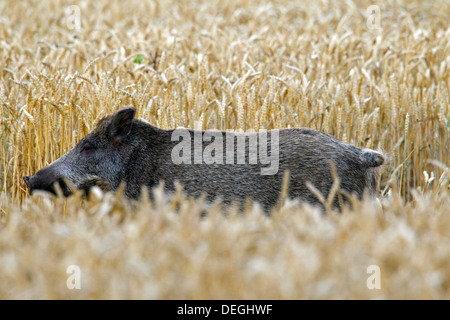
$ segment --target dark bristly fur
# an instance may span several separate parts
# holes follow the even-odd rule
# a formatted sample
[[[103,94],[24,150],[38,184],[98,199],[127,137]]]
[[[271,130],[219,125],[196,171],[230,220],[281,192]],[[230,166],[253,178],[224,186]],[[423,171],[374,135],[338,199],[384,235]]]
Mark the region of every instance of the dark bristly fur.
[[[24,177],[30,190],[41,189],[54,192],[52,185],[57,180],[67,195],[69,192],[61,182],[63,178],[68,178],[79,188],[94,185],[101,181],[111,189],[116,191],[121,181],[126,183],[125,195],[130,198],[138,198],[143,185],[152,188],[164,180],[166,189],[170,192],[175,190],[175,184],[178,180],[188,195],[199,196],[206,193],[208,201],[220,196],[226,204],[236,200],[241,201],[250,198],[259,202],[266,211],[276,204],[280,196],[283,175],[286,169],[290,172],[289,198],[295,198],[315,204],[320,203],[306,185],[308,181],[326,198],[334,181],[331,171],[330,160],[334,163],[340,182],[340,189],[349,194],[355,193],[360,199],[366,190],[372,197],[375,193],[376,168],[384,162],[384,156],[378,152],[349,145],[325,133],[310,129],[303,128],[283,129],[279,130],[279,169],[276,175],[261,175],[262,164],[248,164],[248,151],[246,155],[246,164],[174,164],[171,158],[172,149],[180,142],[171,140],[173,130],[163,130],[134,118],[136,110],[132,108],[125,108],[112,115],[103,118],[92,132],[85,137],[65,155],[40,171],[32,177]],[[226,147],[225,132],[221,132],[223,139],[224,158]],[[89,183],[89,177],[95,177],[95,183]],[[268,134],[268,148],[270,152],[270,134]],[[339,207],[337,196],[333,205]],[[195,131],[189,130],[192,140]],[[246,133],[247,137],[258,133]],[[246,143],[247,152],[249,143],[247,138]],[[203,142],[203,148],[210,143]],[[235,132],[234,136],[243,135]]]

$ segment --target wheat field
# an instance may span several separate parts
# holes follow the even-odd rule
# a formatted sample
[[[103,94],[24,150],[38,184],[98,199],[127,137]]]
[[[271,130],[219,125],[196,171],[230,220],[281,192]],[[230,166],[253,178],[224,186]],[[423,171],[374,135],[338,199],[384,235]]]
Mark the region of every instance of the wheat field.
[[[287,1],[225,0],[205,1],[45,1],[0,1],[0,299],[450,299],[450,163],[449,154],[450,104],[450,7],[449,1]],[[137,107],[137,116],[160,128],[230,129],[239,130],[308,127],[328,133],[350,144],[383,152],[388,159],[378,173],[378,202],[367,198],[340,212],[329,211],[324,215],[317,209],[289,198],[268,216],[249,202],[243,212],[213,204],[201,219],[205,201],[186,197],[181,191],[170,197],[156,187],[154,201],[144,198],[134,202],[126,201],[119,190],[115,195],[95,189],[88,200],[76,195],[67,199],[41,194],[29,196],[21,176],[33,174],[65,153],[93,128],[99,119],[125,106]],[[68,266],[79,266],[81,289],[68,289]],[[370,265],[379,267],[380,283],[376,289],[369,289]]]

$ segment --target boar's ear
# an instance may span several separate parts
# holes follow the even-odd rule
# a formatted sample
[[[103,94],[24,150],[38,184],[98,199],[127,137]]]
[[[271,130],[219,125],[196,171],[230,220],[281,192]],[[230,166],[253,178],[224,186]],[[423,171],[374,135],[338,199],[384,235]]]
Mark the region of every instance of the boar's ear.
[[[132,125],[132,121],[135,116],[136,112],[135,108],[130,107],[122,109],[117,112],[112,116],[111,123],[109,128],[109,132],[112,138],[119,140],[125,137],[130,133]]]

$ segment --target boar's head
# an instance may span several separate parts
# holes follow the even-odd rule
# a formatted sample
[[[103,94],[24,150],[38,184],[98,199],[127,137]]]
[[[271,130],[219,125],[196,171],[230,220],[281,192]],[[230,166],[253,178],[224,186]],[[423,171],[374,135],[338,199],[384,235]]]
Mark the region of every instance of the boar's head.
[[[123,170],[127,163],[133,150],[136,146],[136,141],[132,141],[133,120],[136,112],[136,108],[124,108],[112,115],[105,117],[99,121],[95,129],[86,136],[75,146],[69,151],[61,157],[39,171],[31,177],[25,176],[23,178],[30,192],[37,190],[47,191],[56,194],[56,185],[59,185],[64,195],[68,197],[71,193],[71,188],[66,184],[67,180],[71,181],[76,188],[83,189],[91,187],[96,181],[100,181],[103,186],[107,185],[111,189],[116,189],[119,185],[121,181]]]

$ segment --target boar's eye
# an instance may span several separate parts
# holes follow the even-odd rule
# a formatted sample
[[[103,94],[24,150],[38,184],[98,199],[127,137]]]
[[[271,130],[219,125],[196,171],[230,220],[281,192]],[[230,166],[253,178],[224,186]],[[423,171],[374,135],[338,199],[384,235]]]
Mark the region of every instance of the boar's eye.
[[[88,143],[86,143],[86,145],[85,143],[81,149],[80,153],[84,154],[85,153],[89,153],[95,150],[95,148],[92,144]]]

